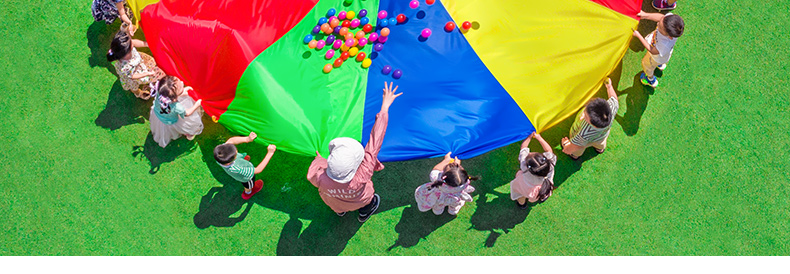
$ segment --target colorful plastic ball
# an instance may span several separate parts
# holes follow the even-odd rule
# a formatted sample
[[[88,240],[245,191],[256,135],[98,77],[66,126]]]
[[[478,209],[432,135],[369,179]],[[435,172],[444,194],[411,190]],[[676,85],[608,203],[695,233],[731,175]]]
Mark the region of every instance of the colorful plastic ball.
[[[371,66],[372,62],[372,60],[368,58],[365,58],[362,62],[362,66],[363,68],[367,68]]]
[[[349,47],[352,47],[354,44],[354,40],[353,38],[349,38],[351,39],[347,39],[345,42],[345,45]]]
[[[361,39],[365,37],[365,32],[361,30],[356,32],[355,37],[357,39]]]
[[[358,44],[358,39],[354,39],[354,43],[353,47],[356,47]]]
[[[350,32],[347,33],[343,36],[344,40],[352,39],[354,38],[354,34]]]
[[[338,26],[339,24],[340,26],[340,21],[337,19],[333,19],[329,21],[330,26],[333,28]]]
[[[388,39],[389,36],[384,36],[382,37],[378,37],[378,42],[381,43],[385,43]]]
[[[462,27],[464,30],[468,30],[470,29],[472,25],[469,21],[466,21],[462,23]]]
[[[368,24],[366,24],[362,27],[362,31],[366,33],[370,33],[373,29],[372,25]]]
[[[368,38],[368,42],[376,42],[379,37],[379,35],[378,34],[374,32],[375,33],[371,33]]]
[[[388,25],[393,26],[398,24],[396,23],[398,23],[396,18],[392,18],[388,19]]]
[[[346,11],[340,11],[337,16],[339,20],[343,20],[347,18]]]
[[[334,43],[336,39],[335,36],[327,36],[326,40],[326,44],[329,45],[333,44]]]
[[[318,24],[321,25],[328,22],[328,19],[324,17],[320,17],[322,18],[319,18]]]
[[[403,14],[398,14],[400,15],[397,15],[396,19],[397,23],[401,23],[405,22],[406,18],[407,17]]]
[[[368,42],[368,40],[367,39],[363,37],[364,38],[359,39],[358,42],[358,46],[360,47],[364,47]]]
[[[426,0],[426,4],[429,5],[431,5],[435,3],[435,0]]]
[[[387,17],[387,11],[385,10],[381,10],[378,14],[378,19],[383,19]]]
[[[364,52],[359,52],[356,56],[356,61],[360,62],[364,60],[366,57],[366,53]]]
[[[316,49],[320,50],[324,48],[326,46],[326,42],[323,40],[318,40],[317,42]]]
[[[346,27],[341,27],[340,31],[339,29],[339,33],[341,36],[345,36],[349,31],[350,30]]]
[[[358,48],[354,47],[352,48],[350,48],[348,52],[349,56],[353,57],[357,55],[359,52]]]
[[[369,23],[370,22],[369,19],[370,18],[364,17],[360,19],[360,23],[361,25],[365,25]]]
[[[413,0],[409,3],[409,7],[413,9],[415,9],[419,7],[419,1],[417,0]]]
[[[343,45],[342,41],[338,40],[334,41],[333,45],[333,49],[338,49]]]
[[[325,57],[326,59],[330,59],[334,57],[335,53],[335,51],[334,50],[330,50],[326,52]]]
[[[331,64],[326,64],[323,68],[323,72],[326,73],[330,73],[333,68]]]
[[[343,63],[343,59],[339,58],[335,60],[334,63],[333,62],[335,68],[340,67]]]
[[[309,40],[308,46],[311,50],[312,49],[316,48],[317,44],[317,41],[315,40],[311,40],[310,42]]]
[[[311,41],[313,40],[313,36],[309,34],[305,36],[303,40],[304,43],[307,44]]]
[[[342,28],[341,26],[338,26],[334,27],[334,28],[333,32],[329,32],[332,33],[339,34],[339,33]]]
[[[351,48],[349,47],[344,44],[342,44],[340,48],[341,52],[346,52]]]
[[[426,38],[430,37],[431,33],[432,33],[430,29],[426,28],[421,31],[421,37]]]
[[[376,43],[373,48],[374,48],[375,51],[381,51],[383,48],[383,44],[379,43]]]
[[[453,31],[456,27],[455,23],[453,22],[447,22],[444,28],[445,30],[445,31],[449,32]]]
[[[382,73],[384,74],[388,74],[392,71],[392,67],[388,65],[385,65],[382,69]]]
[[[361,9],[358,14],[358,17],[363,18],[361,17],[366,17],[367,15],[367,10],[365,9]]]
[[[340,56],[340,60],[341,59],[344,61],[348,59],[350,55],[350,53],[346,51],[347,52],[342,52]]]
[[[348,11],[346,14],[346,18],[350,20],[355,18],[356,14],[354,11]]]
[[[332,16],[328,18],[328,22],[330,22],[334,19],[339,19],[335,16]]]
[[[356,28],[360,26],[360,20],[355,18],[356,19],[351,20],[350,25],[351,29]]]
[[[389,23],[390,22],[386,19],[380,19],[378,23],[378,26],[381,27],[387,27]]]
[[[326,16],[329,17],[334,16],[336,13],[336,9],[332,8],[330,8],[327,12]]]
[[[385,27],[386,28],[381,29],[380,34],[379,36],[381,37],[385,37],[389,35],[390,33],[390,29]]]
[[[398,79],[402,77],[402,73],[403,74],[401,70],[397,69],[395,71],[394,69],[392,76],[394,79]]]
[[[315,26],[312,30],[312,33],[315,34],[316,34],[322,31],[322,29],[320,25]]]
[[[218,122],[218,118],[216,116],[212,115],[211,117],[212,121],[216,123]]]
[[[343,27],[349,28],[351,25],[351,24],[350,20],[343,20],[341,24],[342,28]]]

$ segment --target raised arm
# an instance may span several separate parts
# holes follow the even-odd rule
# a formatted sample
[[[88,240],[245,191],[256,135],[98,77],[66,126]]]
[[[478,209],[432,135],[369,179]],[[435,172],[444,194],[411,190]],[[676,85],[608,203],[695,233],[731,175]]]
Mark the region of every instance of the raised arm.
[[[553,154],[553,150],[551,146],[543,139],[541,135],[536,132],[533,134],[535,138],[540,144],[544,151],[545,152],[552,152]]]
[[[185,112],[185,116],[189,116],[193,114],[201,105],[202,101],[202,99],[198,99],[193,106]]]
[[[610,78],[607,78],[605,85],[607,89],[608,98],[615,97],[617,97],[617,94],[614,88],[613,87],[612,82]]]
[[[647,13],[643,11],[641,11],[636,15],[643,19],[652,21],[657,22],[661,21],[663,19],[665,15],[661,13]]]
[[[522,143],[521,145],[521,149],[527,148],[530,142],[534,134],[535,136],[536,132],[534,132],[528,136]]]
[[[451,152],[448,152],[444,157],[444,159],[439,163],[433,167],[433,170],[436,170],[443,171],[446,166],[447,165],[455,160],[456,159],[451,158]]]
[[[120,18],[122,22],[128,25],[128,27],[127,32],[132,36],[134,35],[135,31],[134,25],[126,13],[125,7],[124,5],[125,1],[120,1],[122,2],[115,3]]]
[[[136,48],[144,47],[148,47],[148,43],[146,41],[142,41],[137,39],[132,39],[132,45]]]
[[[252,142],[256,137],[257,139],[257,134],[253,132],[250,132],[249,136],[238,136],[229,138],[226,142],[227,143],[235,145]]]
[[[271,159],[273,155],[276,150],[276,146],[272,144],[269,144],[267,148],[267,153],[265,157],[259,165],[255,168],[254,173],[258,174],[263,171]]]

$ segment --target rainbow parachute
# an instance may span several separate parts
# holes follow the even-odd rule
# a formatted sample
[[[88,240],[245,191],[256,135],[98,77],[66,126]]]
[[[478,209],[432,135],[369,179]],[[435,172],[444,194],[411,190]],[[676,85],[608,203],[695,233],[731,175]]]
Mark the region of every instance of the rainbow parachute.
[[[466,159],[522,139],[535,130],[542,131],[573,114],[593,95],[626,52],[642,0],[574,0],[528,1],[510,0],[482,1],[472,0],[438,1],[430,6],[422,0],[418,8],[409,8],[409,1],[379,0],[300,0],[286,1],[258,0],[131,0],[155,59],[163,70],[182,79],[194,89],[193,97],[203,99],[204,110],[233,132],[241,134],[256,131],[261,142],[277,144],[281,150],[312,156],[316,149],[326,155],[328,142],[337,137],[352,137],[365,143],[381,103],[381,92],[385,81],[394,81],[404,93],[391,107],[388,131],[380,156],[382,162],[439,156],[449,151]],[[373,44],[359,49],[372,59],[372,66],[365,68],[352,58],[327,74],[321,69],[335,60],[324,58],[331,45],[319,50],[309,48],[303,41],[330,8],[342,11],[366,9],[370,24],[376,25],[378,11],[387,10],[389,19],[403,13],[407,21],[390,27],[391,33],[380,52],[372,50]],[[458,28],[448,32],[443,29],[449,20],[460,26],[465,20],[474,23],[471,30],[463,32]],[[404,74],[399,80],[381,72],[384,66],[400,69]],[[434,33],[426,39],[419,36],[426,27]]]

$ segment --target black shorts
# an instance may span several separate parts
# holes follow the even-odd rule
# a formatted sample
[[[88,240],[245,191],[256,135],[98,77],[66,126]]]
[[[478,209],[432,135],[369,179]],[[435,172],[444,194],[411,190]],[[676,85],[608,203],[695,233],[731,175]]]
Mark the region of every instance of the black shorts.
[[[248,189],[252,189],[254,187],[254,183],[256,180],[254,174],[253,176],[249,181],[245,182],[242,183],[244,187]]]

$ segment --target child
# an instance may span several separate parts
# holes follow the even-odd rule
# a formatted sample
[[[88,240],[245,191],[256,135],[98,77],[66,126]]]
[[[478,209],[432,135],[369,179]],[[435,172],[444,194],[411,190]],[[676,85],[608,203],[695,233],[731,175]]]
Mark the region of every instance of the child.
[[[510,182],[511,197],[522,210],[527,208],[527,200],[531,203],[537,202],[541,203],[551,196],[553,188],[554,167],[556,164],[557,158],[549,144],[536,131],[522,142],[519,158],[520,170],[515,174],[515,179]],[[528,146],[533,136],[537,139],[544,151],[543,153],[531,152]]]
[[[643,38],[637,30],[633,30],[633,36],[640,40],[647,51],[642,61],[643,72],[640,77],[643,85],[650,86],[654,88],[658,86],[658,81],[653,72],[657,68],[663,71],[666,67],[666,64],[669,60],[678,37],[682,36],[684,29],[684,22],[681,17],[670,13],[664,15],[660,13],[646,13],[641,10],[638,14],[641,18],[658,22],[656,30]]]
[[[569,137],[564,137],[561,142],[563,148],[563,152],[576,161],[582,155],[587,147],[594,146],[597,153],[603,153],[606,147],[606,141],[609,135],[610,127],[619,108],[619,104],[617,95],[611,83],[611,79],[607,79],[606,86],[609,99],[605,100],[599,98],[595,98],[588,103],[583,110],[578,113],[571,128]]]
[[[202,100],[194,101],[185,91],[193,89],[190,87],[184,87],[184,83],[174,76],[167,76],[153,84],[151,89],[156,93],[155,101],[151,109],[149,120],[153,138],[161,147],[165,147],[170,141],[179,138],[183,133],[189,141],[195,138],[194,136],[200,134],[203,129],[200,108]]]
[[[242,183],[245,189],[242,195],[242,199],[247,200],[262,189],[263,180],[255,180],[255,175],[263,171],[276,150],[276,146],[272,144],[268,145],[267,149],[267,153],[259,165],[255,168],[249,161],[249,156],[238,152],[234,145],[251,142],[258,136],[253,131],[247,136],[239,136],[230,138],[223,144],[216,146],[214,150],[214,157],[217,162],[225,171],[225,172],[236,180]]]
[[[119,18],[123,21],[121,30],[129,32],[130,35],[134,35],[135,28],[132,22],[134,15],[131,11],[131,9],[125,0],[93,0],[91,7],[93,16],[96,21],[104,21],[108,25],[113,24],[116,19]]]
[[[379,208],[380,198],[375,192],[371,179],[374,171],[382,170],[384,166],[377,158],[383,142],[388,121],[388,110],[394,99],[403,94],[394,94],[398,87],[392,88],[392,82],[388,88],[385,82],[382,105],[370,134],[370,138],[364,149],[360,143],[353,139],[345,137],[336,138],[329,143],[330,154],[326,160],[316,151],[317,155],[308,170],[307,179],[317,188],[322,199],[338,216],[343,216],[349,211],[359,210],[358,222],[364,222]]]
[[[128,33],[123,31],[118,31],[111,42],[111,48],[107,55],[107,60],[113,63],[120,80],[124,89],[133,92],[136,97],[147,100],[151,97],[150,91],[143,89],[148,89],[150,83],[155,82],[162,78],[164,74],[156,65],[153,57],[144,53],[139,53],[135,47],[147,47],[148,43],[136,39],[132,39]]]
[[[672,10],[676,8],[676,1],[678,0],[653,0],[652,2],[652,6],[656,9],[660,11],[668,10]]]
[[[444,212],[444,208],[448,207],[448,213],[452,215],[456,215],[466,202],[472,201],[472,197],[468,194],[476,189],[470,185],[471,181],[479,179],[478,177],[470,177],[467,172],[461,165],[461,161],[457,158],[451,158],[449,151],[440,163],[434,166],[429,176],[430,182],[422,185],[415,190],[415,198],[417,202],[418,208],[421,212],[432,210],[435,215],[440,215]]]

